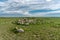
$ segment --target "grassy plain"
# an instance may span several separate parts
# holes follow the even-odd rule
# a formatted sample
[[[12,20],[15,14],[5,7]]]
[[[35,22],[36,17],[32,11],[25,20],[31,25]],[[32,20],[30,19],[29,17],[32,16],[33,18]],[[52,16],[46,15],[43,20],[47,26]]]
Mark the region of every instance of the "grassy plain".
[[[40,17],[36,18],[38,17],[34,18],[37,19],[37,23],[33,25],[34,24],[28,25],[30,26],[19,25],[12,23],[14,22],[20,19],[21,18],[2,18],[1,16],[0,21],[0,40],[60,40],[60,18],[52,18],[46,17],[48,18],[44,17],[46,18]],[[26,31],[23,33],[19,33],[15,34],[12,30],[16,27],[18,27],[24,29]],[[30,19],[30,18],[29,17],[29,19]]]

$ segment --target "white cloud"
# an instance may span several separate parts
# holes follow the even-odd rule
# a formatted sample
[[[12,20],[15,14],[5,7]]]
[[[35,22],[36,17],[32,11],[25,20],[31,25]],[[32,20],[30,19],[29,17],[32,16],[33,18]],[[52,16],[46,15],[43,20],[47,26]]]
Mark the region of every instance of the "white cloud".
[[[48,2],[53,1],[51,0],[45,0]]]
[[[4,2],[0,2],[0,6],[5,6],[5,3]]]
[[[0,2],[0,5],[2,8],[0,9],[0,12],[3,12],[3,13],[13,14],[13,13],[17,13],[17,14],[30,15],[28,11],[26,11],[26,10],[24,11],[24,10],[19,9],[18,7],[21,6],[20,3],[18,0],[9,0],[5,2]],[[15,3],[15,2],[17,2]],[[11,8],[13,8],[11,9]],[[13,9],[13,10],[12,10]],[[17,10],[16,9],[17,9]]]
[[[20,10],[16,11],[18,10],[14,11],[8,11],[6,10],[2,13],[13,14],[21,14],[29,16],[31,16],[31,13],[30,15],[28,11],[22,11]]]
[[[36,16],[43,16],[47,14],[58,13],[60,13],[60,11],[57,11],[47,12],[43,13],[45,12],[41,13],[31,14],[28,12],[31,10],[36,10],[41,9],[39,10],[44,9],[55,10],[60,8],[60,2],[56,3],[56,0],[55,1],[47,0],[9,0],[5,2],[0,2],[0,6],[2,7],[0,10],[1,11],[3,11],[3,13],[16,13],[25,15]],[[21,6],[29,6],[29,7],[24,9],[20,9]],[[45,2],[48,1],[49,1],[49,2]],[[52,2],[50,2],[50,1],[51,1]]]
[[[46,16],[47,14],[60,14],[60,10],[57,11],[45,12],[36,13],[32,16]],[[54,16],[55,15],[53,15],[53,16]]]

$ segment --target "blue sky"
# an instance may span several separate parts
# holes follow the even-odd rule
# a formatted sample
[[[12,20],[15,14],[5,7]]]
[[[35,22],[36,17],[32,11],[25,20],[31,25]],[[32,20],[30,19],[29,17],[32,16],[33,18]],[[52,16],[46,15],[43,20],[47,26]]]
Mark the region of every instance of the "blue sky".
[[[50,17],[60,17],[60,0],[0,0],[0,16],[33,16],[40,17],[38,16],[42,17],[40,16],[45,17],[47,17],[45,16]]]

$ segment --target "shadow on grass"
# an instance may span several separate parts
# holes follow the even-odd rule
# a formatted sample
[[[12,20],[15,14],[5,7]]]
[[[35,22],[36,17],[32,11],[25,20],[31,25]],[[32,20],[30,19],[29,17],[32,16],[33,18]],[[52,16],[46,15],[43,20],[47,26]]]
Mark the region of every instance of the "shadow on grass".
[[[19,25],[20,25],[17,20],[15,21],[13,21],[12,24]]]
[[[17,28],[15,28],[11,30],[13,33],[18,34],[19,32],[15,29]]]

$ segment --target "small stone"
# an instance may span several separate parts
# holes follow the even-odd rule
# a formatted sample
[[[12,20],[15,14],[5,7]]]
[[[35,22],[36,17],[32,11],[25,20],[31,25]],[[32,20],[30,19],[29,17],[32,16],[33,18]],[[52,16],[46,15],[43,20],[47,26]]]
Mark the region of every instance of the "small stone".
[[[21,28],[16,30],[19,32],[23,32],[25,31]]]
[[[36,35],[33,35],[33,37],[36,37]]]

